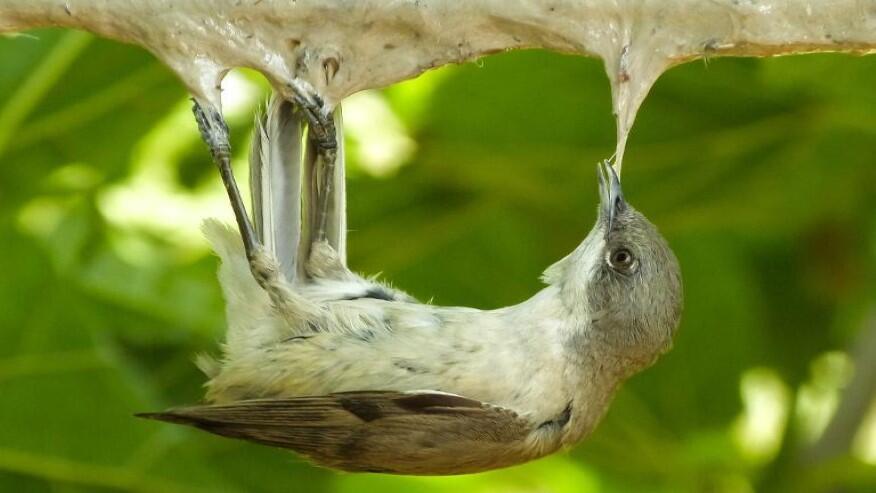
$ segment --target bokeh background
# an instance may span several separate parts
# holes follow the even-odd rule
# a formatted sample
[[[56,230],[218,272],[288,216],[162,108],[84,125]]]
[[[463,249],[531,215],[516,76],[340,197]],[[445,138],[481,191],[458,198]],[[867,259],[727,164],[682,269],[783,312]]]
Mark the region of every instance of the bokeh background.
[[[656,84],[634,127],[624,168],[626,197],[662,229],[682,262],[687,296],[683,322],[673,352],[624,386],[597,433],[572,451],[508,470],[454,478],[420,478],[341,474],[311,467],[289,453],[132,418],[132,413],[199,401],[204,379],[191,363],[196,352],[216,352],[224,331],[223,303],[215,278],[217,263],[198,232],[203,217],[231,218],[217,174],[196,131],[184,87],[144,50],[69,31],[44,30],[0,41],[0,491],[287,492],[629,492],[876,491],[876,408],[871,404],[876,378],[876,57],[817,55],[772,59],[714,59],[674,68]],[[424,300],[488,308],[519,302],[539,289],[539,273],[581,241],[596,217],[596,162],[613,152],[614,132],[607,81],[597,60],[532,51],[503,54],[434,71],[382,91],[360,92],[345,105],[349,147],[350,257],[354,269],[382,276]],[[255,72],[235,71],[226,79],[224,97],[242,178],[254,111],[266,98],[268,86]]]

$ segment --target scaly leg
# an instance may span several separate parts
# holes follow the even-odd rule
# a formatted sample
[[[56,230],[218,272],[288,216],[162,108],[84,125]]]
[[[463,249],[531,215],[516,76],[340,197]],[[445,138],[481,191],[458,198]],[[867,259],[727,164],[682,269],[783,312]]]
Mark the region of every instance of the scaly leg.
[[[308,84],[298,81],[292,87],[294,93],[293,100],[302,110],[303,114],[308,121],[308,142],[315,152],[318,165],[313,178],[315,182],[315,198],[314,223],[310,226],[313,230],[313,241],[329,241],[330,218],[339,146],[338,141],[338,133],[333,113],[327,109],[323,100]]]
[[[249,266],[255,280],[268,294],[275,306],[284,308],[291,314],[304,313],[308,307],[294,299],[282,280],[277,261],[270,255],[266,255],[264,248],[256,235],[242,199],[231,168],[229,134],[227,125],[219,111],[210,105],[203,105],[195,99],[193,111],[203,139],[207,144],[218,167],[231,204],[242,239]]]
[[[231,153],[228,127],[220,112],[211,106],[204,108],[198,101],[193,99],[193,110],[202,138],[206,143],[215,162],[219,169],[220,175],[227,192],[234,215],[241,235],[248,260],[252,263],[260,249],[260,244],[255,234],[254,229],[247,213],[231,167]]]

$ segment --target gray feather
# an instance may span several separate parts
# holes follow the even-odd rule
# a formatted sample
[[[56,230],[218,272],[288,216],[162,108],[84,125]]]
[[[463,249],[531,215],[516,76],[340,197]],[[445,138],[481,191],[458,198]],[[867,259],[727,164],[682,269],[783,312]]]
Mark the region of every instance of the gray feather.
[[[294,105],[275,94],[271,98],[266,111],[256,123],[250,159],[251,189],[253,217],[257,235],[266,249],[273,254],[280,264],[282,272],[290,283],[295,281],[300,270],[298,253],[301,224],[301,161],[303,122]]]

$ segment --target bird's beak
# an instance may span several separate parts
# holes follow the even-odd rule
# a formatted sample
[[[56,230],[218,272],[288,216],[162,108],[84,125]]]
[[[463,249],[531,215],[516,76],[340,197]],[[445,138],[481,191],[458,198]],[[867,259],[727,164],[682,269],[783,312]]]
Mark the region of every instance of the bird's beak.
[[[601,209],[601,216],[606,220],[606,235],[612,230],[617,216],[626,208],[626,203],[623,196],[620,180],[613,166],[606,159],[597,165]]]

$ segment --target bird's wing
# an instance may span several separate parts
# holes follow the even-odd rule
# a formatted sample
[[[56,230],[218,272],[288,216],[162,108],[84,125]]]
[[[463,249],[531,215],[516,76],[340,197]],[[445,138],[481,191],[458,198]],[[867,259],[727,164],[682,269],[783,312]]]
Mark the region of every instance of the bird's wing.
[[[278,261],[287,280],[291,283],[295,281],[301,268],[299,258],[299,248],[301,227],[301,166],[303,121],[300,113],[293,104],[274,93],[264,114],[259,117],[256,123],[250,158],[250,183],[253,217],[256,233],[264,246]]]
[[[137,416],[193,426],[216,434],[294,450],[321,465],[349,471],[378,472],[405,474],[455,474],[476,472],[520,463],[541,454],[526,446],[526,438],[533,429],[532,424],[512,411],[456,395],[428,391],[418,392],[368,391],[339,393],[324,396],[242,401],[229,404],[188,407]]]

